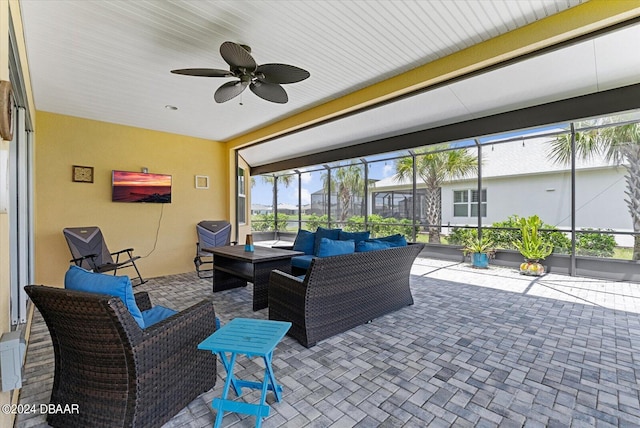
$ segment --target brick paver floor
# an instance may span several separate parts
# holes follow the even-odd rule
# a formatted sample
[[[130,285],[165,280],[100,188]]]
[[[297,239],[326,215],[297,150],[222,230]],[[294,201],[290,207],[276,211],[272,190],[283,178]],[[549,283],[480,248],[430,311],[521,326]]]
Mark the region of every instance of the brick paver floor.
[[[413,266],[411,281],[415,304],[326,340],[308,350],[287,336],[276,348],[273,364],[278,381],[284,385],[283,402],[276,403],[270,393],[271,415],[264,420],[263,427],[456,427],[640,426],[640,284],[611,282],[549,274],[540,278],[520,276],[515,270],[494,267],[478,271],[465,264],[419,258]],[[201,299],[212,299],[223,323],[235,317],[268,318],[268,310],[251,311],[251,286],[212,294],[210,280],[198,279],[194,273],[155,278],[135,290],[149,290],[153,302],[181,310]],[[20,403],[47,404],[51,390],[53,358],[47,328],[36,311],[28,352]],[[209,404],[214,397],[220,397],[225,375],[220,365],[218,383],[167,423],[166,428],[212,426],[215,415]],[[262,371],[259,361],[241,358],[236,369],[237,377],[257,380]],[[224,427],[253,427],[256,419],[231,413],[224,416]],[[15,426],[22,428],[47,426],[43,415],[22,415]],[[239,399],[257,403],[259,392],[245,394]]]

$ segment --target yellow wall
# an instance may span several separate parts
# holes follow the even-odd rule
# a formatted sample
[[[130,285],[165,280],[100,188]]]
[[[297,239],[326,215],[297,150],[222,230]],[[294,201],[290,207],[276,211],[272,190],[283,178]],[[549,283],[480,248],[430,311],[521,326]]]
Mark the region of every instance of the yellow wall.
[[[51,285],[62,285],[65,272],[69,265],[70,253],[62,233],[63,227],[100,226],[111,252],[133,246],[136,255],[144,256],[153,250],[159,220],[160,226],[156,249],[148,256],[138,261],[138,267],[145,278],[193,271],[196,239],[195,226],[200,220],[228,219],[229,187],[226,145],[211,141],[38,111],[36,133],[36,163],[35,196],[37,209],[35,225],[36,247],[36,282]],[[171,204],[115,203],[111,201],[111,170],[139,171],[145,166],[153,173],[171,174],[173,178],[173,191]],[[72,165],[94,166],[94,183],[72,183]],[[194,175],[208,175],[210,180],[210,189],[195,189]]]

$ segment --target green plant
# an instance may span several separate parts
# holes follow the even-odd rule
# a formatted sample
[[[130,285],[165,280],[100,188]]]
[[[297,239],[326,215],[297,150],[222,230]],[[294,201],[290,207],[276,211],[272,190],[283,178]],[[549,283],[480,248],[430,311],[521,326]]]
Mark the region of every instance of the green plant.
[[[476,229],[457,227],[453,227],[450,233],[447,238],[448,244],[453,245],[465,245],[465,242],[470,239],[477,235],[477,231]]]
[[[494,242],[488,238],[483,236],[484,237],[479,238],[476,236],[471,236],[466,240],[464,244],[463,251],[465,255],[472,253],[484,253],[491,254],[495,251]]]
[[[527,218],[520,218],[518,222],[520,227],[521,239],[515,240],[512,244],[518,249],[525,259],[532,260],[543,260],[553,252],[553,244],[546,240],[540,235],[539,230],[543,224],[539,217],[536,214]]]
[[[576,254],[601,257],[612,257],[615,252],[616,243],[614,235],[610,233],[597,233],[593,232],[589,233],[589,231],[599,231],[602,229],[593,229],[588,228],[580,230],[582,232],[577,235],[576,246]]]
[[[262,232],[271,231],[275,230],[275,225],[274,216],[271,212],[267,214],[259,214],[252,216],[252,230],[258,232]],[[277,220],[278,226],[277,230],[281,231],[285,231],[287,227],[287,224],[290,219],[289,215],[279,213],[277,216]]]
[[[493,240],[497,247],[507,249],[516,249],[513,243],[522,239],[520,222],[522,218],[517,215],[513,215],[508,217],[505,221],[492,223],[492,227],[498,229],[484,229],[482,234]],[[551,244],[555,253],[568,253],[571,246],[571,242],[564,232],[558,231],[556,227],[548,224],[541,223],[539,229],[546,229],[538,232],[542,240]]]

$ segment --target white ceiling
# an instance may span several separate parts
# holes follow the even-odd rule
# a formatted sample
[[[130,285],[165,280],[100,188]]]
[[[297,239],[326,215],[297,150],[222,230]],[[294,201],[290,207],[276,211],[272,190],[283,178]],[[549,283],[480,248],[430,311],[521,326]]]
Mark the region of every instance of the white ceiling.
[[[240,150],[241,155],[252,167],[291,158],[294,151],[297,157],[409,132],[453,123],[633,84],[640,83],[640,55],[632,55],[640,42],[640,25],[635,25],[485,73],[350,116],[317,127],[286,135],[267,142]]]
[[[587,0],[548,0],[314,1],[132,1],[20,0],[34,99],[38,110],[221,141],[226,140],[372,84],[585,2]],[[408,100],[392,115],[372,111],[366,121],[368,127],[348,126],[351,141],[366,138],[373,132],[383,135],[402,129],[425,125],[423,119],[432,124],[528,102],[545,99],[546,95],[561,96],[617,85],[628,80],[626,58],[610,48],[587,42],[582,49],[599,51],[583,58],[588,62],[578,68],[572,59],[558,58],[560,63],[520,69],[520,79],[503,87],[505,70],[482,78],[482,85],[470,80],[428,93],[425,100]],[[212,100],[215,89],[230,79],[190,77],[170,74],[170,69],[198,67],[228,69],[219,54],[219,45],[226,40],[248,44],[258,64],[276,62],[296,65],[311,72],[309,80],[284,86],[291,100],[286,105],[268,103],[246,90],[242,97],[219,105]],[[255,166],[296,154],[289,150],[264,149],[246,153]],[[556,82],[545,95],[529,83],[543,80]],[[339,143],[344,136],[332,136],[327,130],[325,147]],[[318,150],[298,142],[296,150]],[[580,73],[578,87],[566,84]],[[175,105],[179,110],[170,112],[164,105]],[[395,118],[383,122],[376,114]],[[564,77],[555,81],[556,73]]]

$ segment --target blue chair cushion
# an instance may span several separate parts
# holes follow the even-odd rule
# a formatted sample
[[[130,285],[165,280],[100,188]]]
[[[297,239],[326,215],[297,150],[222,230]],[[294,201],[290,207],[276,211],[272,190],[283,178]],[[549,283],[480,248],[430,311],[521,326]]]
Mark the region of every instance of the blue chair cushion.
[[[102,294],[119,297],[123,302],[140,327],[144,329],[145,327],[143,316],[136,303],[131,282],[128,276],[116,276],[90,272],[80,267],[74,265],[70,267],[65,276],[65,288],[71,290],[81,291]]]
[[[390,248],[393,246],[390,242],[379,241],[377,240],[368,240],[366,241],[362,241],[357,243],[355,249],[356,252],[364,252],[375,251]]]
[[[375,238],[375,240],[384,242],[388,242],[392,244],[393,247],[402,247],[407,246],[407,242],[405,237],[403,235],[399,234],[394,234],[396,235],[392,235],[384,237]]]
[[[163,306],[157,305],[150,309],[143,311],[142,314],[144,321],[145,328],[147,328],[154,324],[163,320],[177,313],[177,311]]]
[[[321,238],[325,238],[333,240],[338,240],[340,235],[341,229],[329,229],[318,227],[315,233],[315,239],[314,250],[313,254],[317,256],[320,245]]]
[[[304,269],[308,269],[310,266],[312,259],[316,257],[312,255],[305,255],[303,256],[296,256],[291,258],[291,266],[294,267]]]
[[[304,252],[305,255],[310,255],[314,254],[315,244],[315,239],[316,233],[305,230],[299,229],[298,233],[294,242],[293,249],[295,251],[299,251]]]
[[[370,233],[369,231],[359,232],[349,232],[341,231],[339,237],[340,240],[354,240],[356,244],[361,241],[362,241],[366,240],[370,238]]]
[[[352,240],[345,241],[322,238],[320,244],[317,255],[319,257],[327,257],[348,254],[352,254],[355,250],[355,242]]]

